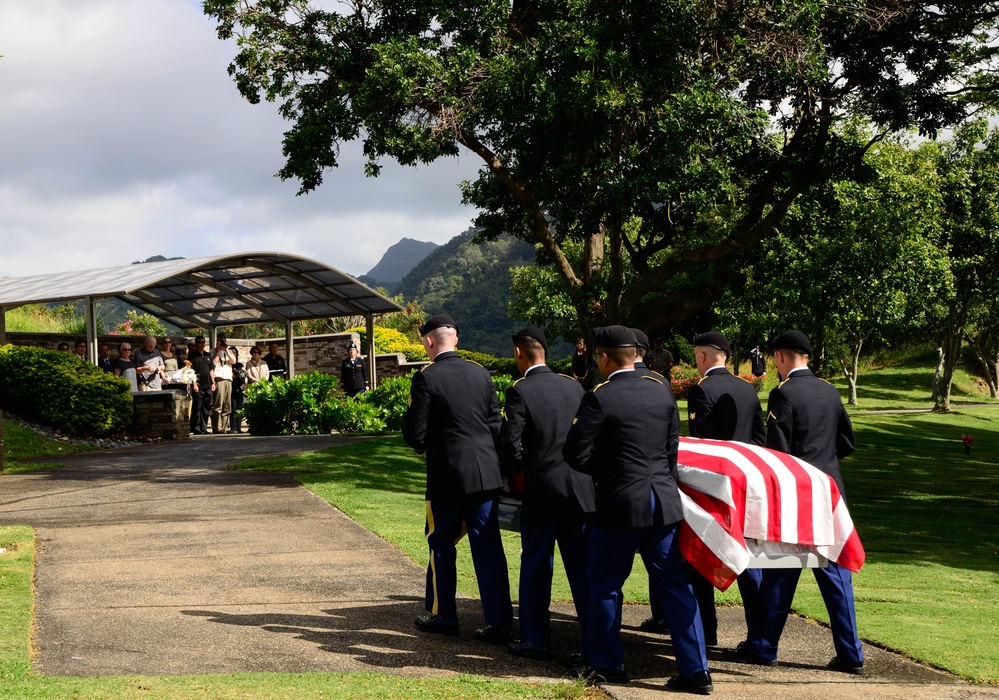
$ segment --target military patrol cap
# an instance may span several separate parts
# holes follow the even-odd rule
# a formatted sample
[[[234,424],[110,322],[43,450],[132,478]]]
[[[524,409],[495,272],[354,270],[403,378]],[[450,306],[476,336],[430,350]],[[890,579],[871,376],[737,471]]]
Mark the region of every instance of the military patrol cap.
[[[510,337],[515,341],[522,338],[530,338],[540,343],[544,351],[546,358],[548,353],[548,345],[546,337],[543,331],[539,328],[529,325],[521,329]]]
[[[458,327],[454,320],[448,315],[441,314],[430,317],[418,330],[421,336],[426,334],[438,328],[447,327],[454,328],[458,333]]]
[[[731,347],[724,335],[718,332],[708,332],[701,334],[695,334],[693,338],[693,344],[695,347],[700,346],[714,347],[725,352],[728,357],[731,353]]]
[[[595,329],[594,334],[596,346],[605,348],[628,347],[636,347],[638,343],[633,330],[621,325],[612,325]]]
[[[641,330],[637,328],[631,328],[630,330],[634,333],[637,343],[638,347],[642,348],[643,350],[648,351],[650,347],[649,339],[646,333]]]
[[[803,332],[796,330],[789,330],[780,335],[772,341],[773,350],[789,350],[812,356],[812,347],[808,338]]]

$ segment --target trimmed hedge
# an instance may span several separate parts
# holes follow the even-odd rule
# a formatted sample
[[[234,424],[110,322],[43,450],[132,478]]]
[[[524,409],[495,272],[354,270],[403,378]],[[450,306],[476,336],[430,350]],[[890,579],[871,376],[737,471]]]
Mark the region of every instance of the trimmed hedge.
[[[0,348],[0,405],[24,418],[47,425],[60,432],[79,437],[102,436],[120,434],[132,423],[133,409],[130,382],[103,371],[73,354],[40,348],[5,345]]]
[[[409,376],[383,379],[374,390],[363,392],[352,399],[337,391],[337,377],[314,372],[287,380],[280,378],[267,382],[260,382],[248,387],[245,401],[241,413],[252,435],[315,434],[328,434],[334,430],[341,432],[375,432],[400,430],[404,416],[409,404],[413,372]],[[497,375],[493,380],[501,410],[504,408],[506,391],[515,381],[507,375]]]

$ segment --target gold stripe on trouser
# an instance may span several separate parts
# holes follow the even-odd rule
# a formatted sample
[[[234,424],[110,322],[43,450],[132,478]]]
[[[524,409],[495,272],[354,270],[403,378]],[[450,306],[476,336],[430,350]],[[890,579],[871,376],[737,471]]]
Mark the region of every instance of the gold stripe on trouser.
[[[433,598],[433,604],[430,612],[434,615],[438,615],[439,601],[439,597],[437,589],[437,577],[434,552],[432,545],[430,548],[430,566],[432,574]],[[425,501],[427,525],[427,538],[429,544],[429,539],[435,528],[434,518],[431,506],[431,501]]]

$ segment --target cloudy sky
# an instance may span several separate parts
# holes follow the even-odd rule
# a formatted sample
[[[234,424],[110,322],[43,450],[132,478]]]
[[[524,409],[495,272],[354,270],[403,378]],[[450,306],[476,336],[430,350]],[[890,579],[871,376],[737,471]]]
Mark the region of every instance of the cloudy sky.
[[[340,168],[327,174],[324,184],[312,194],[296,197],[297,183],[273,176],[282,165],[280,137],[286,127],[272,104],[250,105],[241,98],[225,70],[235,53],[234,44],[220,42],[197,0],[1,0],[0,5],[0,207],[0,278],[128,264],[154,255],[196,257],[247,251],[276,251],[304,255],[354,275],[369,271],[388,247],[403,237],[442,243],[466,229],[475,212],[461,205],[457,182],[473,177],[477,162],[471,154],[418,168],[402,168],[388,161],[380,178],[364,178],[359,146],[345,147]]]

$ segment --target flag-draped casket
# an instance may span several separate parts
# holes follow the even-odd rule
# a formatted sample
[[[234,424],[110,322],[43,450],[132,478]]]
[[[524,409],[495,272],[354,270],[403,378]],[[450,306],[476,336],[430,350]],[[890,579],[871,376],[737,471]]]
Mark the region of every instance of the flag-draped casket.
[[[844,500],[832,478],[813,466],[792,456],[757,446],[729,441],[681,438],[678,459],[679,481],[685,514],[680,533],[681,549],[685,557],[704,577],[721,590],[725,590],[751,562],[750,544],[763,550],[811,552],[855,572],[863,565],[865,554]]]

